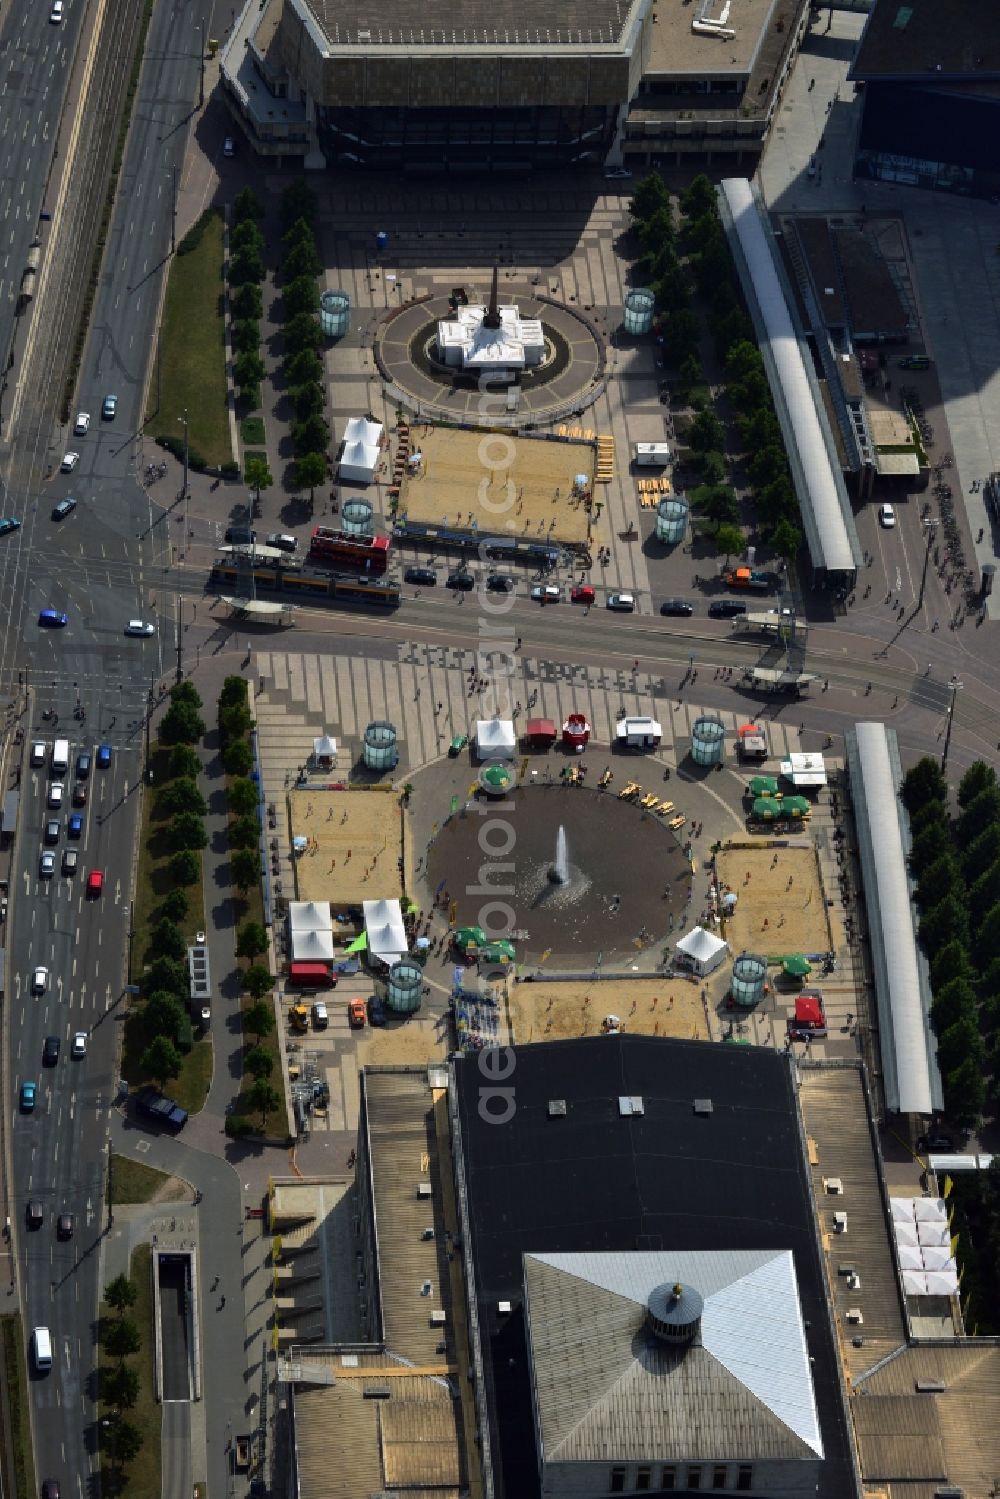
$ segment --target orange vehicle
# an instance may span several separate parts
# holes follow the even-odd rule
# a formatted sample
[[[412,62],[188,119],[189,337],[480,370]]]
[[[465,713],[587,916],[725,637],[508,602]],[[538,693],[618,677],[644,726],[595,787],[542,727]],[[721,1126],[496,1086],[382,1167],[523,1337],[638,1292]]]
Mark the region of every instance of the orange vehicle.
[[[367,1018],[365,1001],[360,998],[353,998],[348,1003],[348,1011],[349,1023],[352,1028],[365,1028]]]

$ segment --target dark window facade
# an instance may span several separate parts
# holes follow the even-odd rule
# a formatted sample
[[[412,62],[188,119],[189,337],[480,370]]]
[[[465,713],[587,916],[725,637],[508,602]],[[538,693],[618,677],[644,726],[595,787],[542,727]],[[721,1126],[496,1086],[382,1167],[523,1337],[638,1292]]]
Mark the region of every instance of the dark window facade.
[[[614,138],[616,110],[602,106],[533,107],[484,109],[442,106],[438,108],[358,109],[327,107],[319,110],[317,120],[321,147],[332,162],[372,167],[484,165],[501,168],[600,163],[605,158]]]
[[[610,1473],[609,1490],[612,1493],[623,1493],[625,1488],[626,1470],[622,1467],[616,1467],[611,1469]]]

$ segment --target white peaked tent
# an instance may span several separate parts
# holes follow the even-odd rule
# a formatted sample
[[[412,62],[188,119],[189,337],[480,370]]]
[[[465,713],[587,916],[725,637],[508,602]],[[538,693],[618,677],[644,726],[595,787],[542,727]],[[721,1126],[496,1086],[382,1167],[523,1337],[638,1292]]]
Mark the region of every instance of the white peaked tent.
[[[349,420],[345,429],[344,446],[339,465],[339,476],[342,480],[367,484],[371,481],[379,461],[383,431],[382,424],[357,417]]]
[[[368,942],[368,953],[387,964],[394,963],[408,952],[408,946],[401,908],[399,900],[363,901],[363,913]]]
[[[689,968],[700,977],[711,972],[723,962],[728,952],[728,944],[722,939],[714,935],[697,925],[675,945],[675,949]]]
[[[494,761],[509,761],[515,759],[517,740],[512,721],[496,718],[476,722],[475,748],[478,759]]]
[[[900,1269],[904,1271],[909,1270],[922,1270],[924,1266],[923,1256],[918,1246],[904,1245],[898,1245],[897,1250]]]
[[[307,902],[290,902],[288,910],[289,925],[292,932],[319,931],[330,931],[332,927],[331,908],[329,902],[305,901]]]
[[[294,962],[307,962],[328,963],[333,961],[335,957],[333,931],[301,930],[291,932],[291,957]]]

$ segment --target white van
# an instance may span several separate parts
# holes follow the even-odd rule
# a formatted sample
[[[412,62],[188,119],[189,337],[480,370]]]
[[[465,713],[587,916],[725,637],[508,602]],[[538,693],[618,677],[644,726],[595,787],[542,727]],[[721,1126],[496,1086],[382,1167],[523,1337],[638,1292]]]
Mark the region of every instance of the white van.
[[[54,744],[51,763],[51,769],[54,774],[64,774],[68,771],[69,763],[69,743],[67,739],[57,739]]]
[[[51,1339],[49,1329],[45,1326],[36,1326],[32,1333],[32,1344],[35,1367],[39,1370],[46,1370],[51,1369],[53,1361]]]

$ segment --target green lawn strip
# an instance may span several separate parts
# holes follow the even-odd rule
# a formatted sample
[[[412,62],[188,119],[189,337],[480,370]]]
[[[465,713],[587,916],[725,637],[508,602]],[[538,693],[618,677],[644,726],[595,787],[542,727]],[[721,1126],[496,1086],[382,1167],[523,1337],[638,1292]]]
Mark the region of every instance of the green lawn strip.
[[[20,1314],[14,1313],[0,1319],[3,1342],[3,1366],[7,1405],[10,1419],[10,1437],[12,1448],[17,1499],[34,1499],[39,1490],[34,1471],[28,1395],[28,1383],[24,1335]]]
[[[113,1206],[151,1202],[162,1185],[170,1180],[169,1175],[127,1156],[114,1154],[111,1173],[112,1191],[111,1201]]]
[[[245,417],[241,423],[241,439],[245,446],[254,446],[263,445],[265,441],[265,428],[263,418],[255,415]]]
[[[142,973],[152,958],[151,933],[156,923],[158,906],[174,884],[169,868],[171,853],[168,843],[169,818],[157,812],[157,789],[169,781],[170,750],[156,743],[149,759],[154,781],[144,792],[133,919],[132,980],[141,984]],[[204,1107],[213,1072],[213,1048],[209,1036],[196,1040],[190,1052],[182,1053],[183,1069],[167,1090],[172,1098],[191,1113]],[[134,1001],[126,1018],[123,1037],[122,1076],[134,1087],[151,1080],[141,1071],[140,1058],[156,1034],[145,1024],[143,1001]],[[186,889],[191,909],[181,928],[189,943],[204,926],[204,891],[201,861],[197,882]]]
[[[150,390],[150,411],[146,421],[155,439],[164,436],[176,443],[184,437],[178,418],[188,411],[190,450],[209,466],[232,461],[226,368],[223,267],[223,221],[220,213],[213,213],[195,250],[174,258],[168,281],[158,351],[158,369]]]
[[[161,1499],[162,1487],[161,1464],[162,1410],[155,1398],[154,1373],[155,1344],[153,1319],[152,1268],[152,1250],[150,1245],[140,1245],[132,1255],[129,1272],[138,1292],[136,1303],[127,1314],[139,1330],[142,1341],[141,1350],[127,1361],[139,1376],[139,1391],[136,1404],[124,1417],[140,1431],[143,1441],[141,1451],[127,1469],[123,1486],[118,1490],[109,1470],[107,1449],[102,1427],[101,1470],[101,1492],[105,1495],[118,1495],[122,1499]],[[114,1369],[117,1361],[106,1356],[102,1348],[98,1355],[99,1381],[104,1369]],[[98,1314],[101,1327],[114,1318],[114,1312],[102,1303]],[[99,1418],[108,1415],[103,1400],[98,1398]]]

